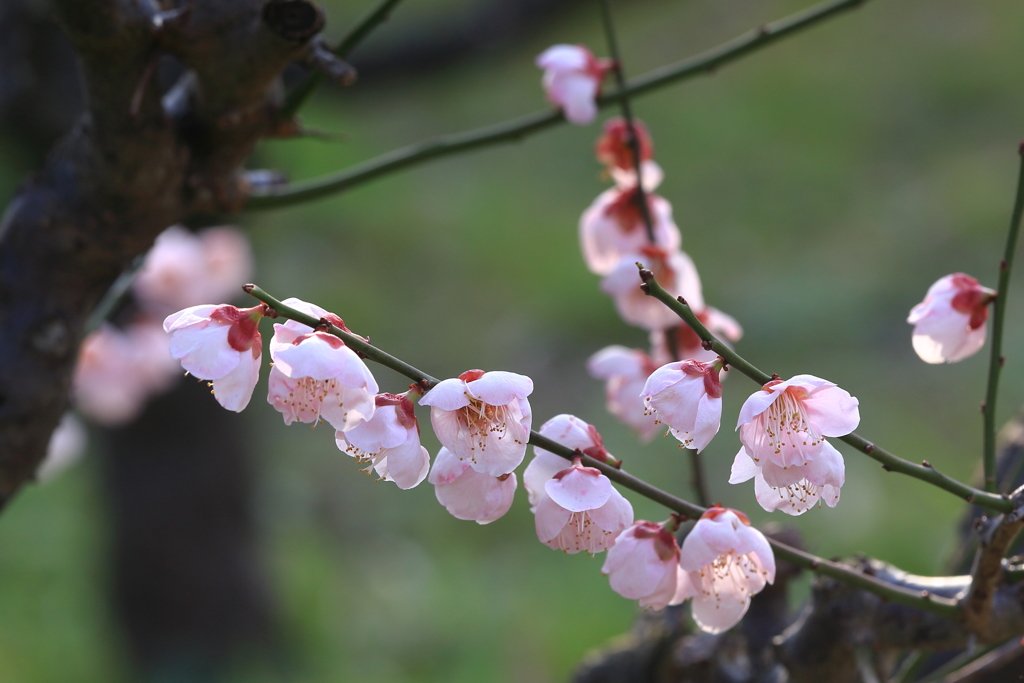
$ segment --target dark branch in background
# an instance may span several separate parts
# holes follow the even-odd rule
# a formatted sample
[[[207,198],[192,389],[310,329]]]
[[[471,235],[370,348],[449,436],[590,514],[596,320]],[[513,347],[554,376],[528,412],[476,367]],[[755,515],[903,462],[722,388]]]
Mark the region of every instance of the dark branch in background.
[[[501,123],[457,134],[446,135],[398,149],[335,174],[312,180],[281,186],[272,186],[255,189],[244,205],[246,209],[255,210],[288,206],[336,194],[383,175],[436,158],[495,144],[517,141],[565,121],[560,111],[541,111]],[[658,69],[628,82],[627,87],[599,97],[598,106],[605,107],[617,103],[624,97],[636,96],[694,76],[712,72],[718,68],[760,48],[862,4],[865,0],[831,0],[789,17],[763,26],[724,44],[678,63]]]
[[[983,457],[984,469],[984,487],[986,491],[993,492],[997,491],[996,470],[996,406],[999,376],[1005,360],[1001,354],[1003,330],[1005,319],[1006,301],[1009,294],[1009,280],[1024,208],[1024,142],[1018,150],[1021,159],[1021,165],[1019,173],[1016,196],[1004,254],[999,267],[999,278],[997,288],[997,297],[994,303],[990,361],[986,397],[983,407],[984,427]]]
[[[104,293],[136,256],[145,251],[163,228],[197,214],[223,214],[239,208],[247,192],[238,169],[259,139],[272,131],[279,76],[289,62],[302,56],[324,21],[319,9],[307,0],[227,0],[188,3],[184,12],[154,13],[154,4],[88,0],[54,0],[53,9],[79,57],[89,110],[51,153],[44,167],[16,193],[0,223],[0,508],[35,473],[51,434],[66,406],[70,379],[86,320]],[[153,65],[161,54],[171,54],[190,71],[165,99],[158,90]]]

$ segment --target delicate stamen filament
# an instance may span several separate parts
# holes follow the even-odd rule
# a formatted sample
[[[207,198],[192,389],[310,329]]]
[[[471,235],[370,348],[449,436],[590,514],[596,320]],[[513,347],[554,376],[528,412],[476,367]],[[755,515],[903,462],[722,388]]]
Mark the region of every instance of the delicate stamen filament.
[[[775,454],[780,454],[784,448],[792,448],[803,455],[805,448],[814,448],[821,444],[824,439],[810,426],[803,401],[787,389],[758,418],[763,431]]]

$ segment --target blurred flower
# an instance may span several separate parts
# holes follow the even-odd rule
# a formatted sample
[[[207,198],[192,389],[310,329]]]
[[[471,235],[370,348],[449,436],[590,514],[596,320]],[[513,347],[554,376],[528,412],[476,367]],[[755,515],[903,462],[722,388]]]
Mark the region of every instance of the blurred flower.
[[[296,421],[314,424],[322,417],[336,429],[345,432],[373,416],[378,385],[364,362],[340,338],[321,330],[316,330],[289,319],[285,324],[275,324],[269,351],[274,363],[269,380],[268,402],[283,415],[286,425]],[[318,319],[326,319],[339,328],[348,331],[341,318],[317,306],[295,298],[289,298],[282,303]]]
[[[655,370],[647,380],[641,394],[645,406],[654,413],[658,419],[668,425],[670,431],[683,447],[695,449],[698,453],[704,449],[717,433],[720,427],[722,408],[722,386],[719,379],[720,362],[710,364],[692,360],[684,360],[664,365]]]
[[[703,349],[702,341],[695,331],[681,320],[679,325],[663,330],[653,330],[650,335],[652,350],[651,354],[655,361],[662,364],[670,361],[691,359],[706,362],[714,361],[717,357],[716,351]],[[743,330],[735,319],[713,307],[707,306],[701,310],[693,312],[697,318],[715,337],[727,344],[737,342],[742,338]],[[725,379],[729,372],[726,367],[720,374],[721,380]],[[669,340],[670,335],[674,344],[675,353],[670,349]]]
[[[212,380],[213,392],[217,401],[226,409],[239,412],[248,404],[258,379],[261,360],[262,340],[258,328],[259,320],[263,317],[264,309],[263,304],[243,310],[229,305],[203,305],[190,307],[169,316],[164,320],[163,329],[170,334],[169,348],[171,356],[180,361],[185,370],[201,379]]]
[[[252,260],[248,240],[239,229],[229,226],[210,228],[195,234],[180,226],[171,226],[158,236],[133,284],[133,289],[143,308],[154,309],[158,315],[196,305],[204,301],[229,299],[238,294],[240,286],[249,278],[252,268]]]
[[[820,497],[832,508],[838,501],[840,488],[846,479],[842,455],[824,438],[844,436],[856,428],[860,420],[857,399],[831,382],[809,375],[799,375],[785,381],[773,380],[749,397],[742,407],[737,427],[742,445],[734,461],[730,483],[740,483],[756,476],[755,491],[758,502],[767,510],[780,509],[788,514],[797,515],[807,511]]]
[[[656,298],[646,295],[640,288],[641,283],[636,264],[640,263],[653,273],[659,284],[674,297],[682,296],[694,310],[704,309],[701,284],[695,265],[688,255],[681,251],[669,251],[655,246],[645,246],[638,252],[624,256],[615,268],[602,280],[601,290],[613,297],[619,316],[628,323],[649,330],[665,329],[678,325],[680,321],[678,315]]]
[[[583,466],[580,459],[576,458],[571,466],[555,474],[544,486],[545,494],[537,503],[535,513],[535,525],[539,540],[552,548],[575,554],[584,550],[592,554],[603,551],[613,545],[617,536],[634,521],[632,506],[611,484],[610,480],[597,469]]]
[[[619,535],[609,550],[601,572],[608,576],[611,588],[624,597],[639,600],[640,606],[661,610],[667,605],[679,604],[695,593],[688,574],[679,566],[680,550],[673,533],[660,524],[647,521],[638,521]]]
[[[977,280],[963,273],[955,273],[941,278],[930,287],[923,302],[918,304],[911,310],[907,322],[914,325],[912,341],[915,350],[921,359],[928,363],[957,362],[974,354],[984,345],[989,304],[996,298],[996,291],[981,286]]]
[[[435,486],[435,494],[439,502],[456,518],[475,521],[479,524],[487,524],[503,516],[511,507],[518,481],[514,472],[497,477],[474,470],[469,463],[457,457],[446,448],[441,447],[427,480]]]
[[[596,116],[597,110],[595,99],[599,95],[603,78],[612,67],[610,60],[598,59],[584,46],[560,44],[548,48],[536,58],[536,65],[544,71],[542,83],[548,98],[551,102],[561,107],[567,120],[572,123],[582,125],[590,124]]]
[[[72,384],[72,393],[76,408],[85,416],[101,424],[112,426],[123,424],[135,418],[142,410],[148,398],[167,389],[180,374],[180,368],[168,351],[168,337],[157,323],[139,322],[128,326],[123,330],[106,323],[85,338],[80,348]]]
[[[399,488],[408,489],[417,486],[427,475],[430,465],[428,452],[420,443],[419,427],[408,395],[380,394],[375,397],[375,411],[369,420],[357,424],[346,432],[336,431],[336,443],[338,448],[358,460],[368,462],[384,481],[394,481]]]
[[[636,174],[633,150],[629,143],[628,127],[624,119],[615,116],[605,122],[604,129],[595,146],[595,152],[598,160],[605,165],[619,189],[629,189],[636,186]],[[633,127],[637,136],[644,190],[650,192],[657,188],[663,178],[663,173],[660,167],[653,159],[653,144],[645,126],[641,121],[633,119]]]
[[[588,359],[587,366],[589,374],[598,379],[606,379],[606,406],[608,411],[626,424],[636,430],[643,441],[649,441],[658,431],[657,421],[653,415],[647,412],[640,394],[647,379],[657,366],[648,354],[638,349],[631,349],[617,344],[600,350]]]
[[[680,565],[689,575],[693,588],[692,612],[694,620],[701,629],[710,633],[721,633],[738,623],[748,609],[751,596],[761,591],[767,583],[773,583],[775,576],[775,559],[767,538],[750,525],[749,519],[741,512],[716,505],[705,512],[684,540],[680,554]]]
[[[45,458],[36,469],[36,478],[41,484],[51,481],[80,460],[84,453],[87,442],[87,435],[83,425],[70,410],[63,415],[57,427],[51,436]]]
[[[469,370],[454,378],[443,380],[421,398],[419,404],[431,406],[431,422],[438,440],[458,458],[469,461],[475,470],[495,477],[512,472],[523,460],[529,438],[532,416],[527,396],[533,391],[533,381],[526,376],[504,371],[485,372],[481,370]]]
[[[584,260],[589,270],[598,275],[606,275],[614,270],[626,255],[639,253],[650,244],[644,220],[639,209],[637,191],[612,188],[602,193],[582,214],[579,224],[579,238]],[[673,219],[671,203],[659,196],[648,193],[647,199],[656,245],[669,253],[678,250],[681,244],[680,232]]]

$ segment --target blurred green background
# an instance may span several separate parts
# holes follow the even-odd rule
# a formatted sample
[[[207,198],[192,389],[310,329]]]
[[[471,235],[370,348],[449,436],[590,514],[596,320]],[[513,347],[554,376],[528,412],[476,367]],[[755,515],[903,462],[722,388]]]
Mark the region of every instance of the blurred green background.
[[[718,71],[635,100],[635,113],[649,125],[666,179],[659,192],[673,203],[686,248],[700,268],[707,302],[735,316],[746,329],[738,351],[770,373],[813,373],[837,382],[861,400],[861,434],[910,460],[926,459],[961,480],[976,475],[987,352],[948,368],[925,366],[912,352],[906,314],[938,276],[962,270],[993,287],[1011,209],[1024,122],[1024,16],[1015,0],[878,0]],[[598,426],[609,448],[634,473],[688,498],[687,458],[669,438],[644,447],[603,409],[603,386],[584,371],[586,357],[609,343],[645,347],[646,335],[621,323],[579,257],[575,222],[605,185],[592,154],[597,125],[561,126],[520,142],[430,163],[308,206],[240,217],[255,243],[259,284],[279,297],[297,296],[333,310],[374,343],[441,378],[475,367],[517,371],[533,377],[535,426],[556,413],[571,412]],[[240,681],[563,681],[587,650],[630,628],[637,606],[610,591],[597,558],[556,553],[537,542],[524,494],[506,517],[484,528],[449,517],[426,483],[410,492],[370,480],[336,450],[329,428],[285,427],[257,391],[257,400],[239,417],[259,452],[259,507],[265,550],[294,659],[283,672],[254,658],[240,662]],[[122,645],[106,604],[106,530],[93,457],[51,484],[29,488],[0,517],[0,681],[116,681],[126,676]],[[307,125],[344,136],[337,143],[306,139],[264,143],[252,165],[286,170],[294,178],[312,178],[430,136],[494,122],[546,106],[532,58],[553,42],[585,43],[605,55],[597,4],[575,1],[510,41],[493,39],[430,68],[363,78],[354,88],[322,90],[304,112]],[[800,527],[809,549],[824,557],[864,552],[918,573],[938,572],[954,543],[953,526],[964,508],[950,495],[883,470],[843,445],[848,477],[839,507],[771,520]],[[631,76],[680,59],[807,5],[787,0],[619,0],[615,6],[626,70]],[[726,382],[723,430],[705,452],[713,498],[766,522],[749,485],[726,484],[738,442],[730,428],[753,385],[741,376]],[[406,0],[353,58],[377,55],[463,16],[483,0]],[[1020,276],[1010,295],[1000,424],[1024,404],[1024,289]],[[339,36],[368,6],[365,0],[328,1],[328,35]],[[5,203],[27,169],[0,138],[0,200]],[[663,519],[666,512],[628,493],[639,518]],[[381,390],[401,391],[409,382],[380,368]],[[424,428],[424,445],[436,453],[434,437]]]

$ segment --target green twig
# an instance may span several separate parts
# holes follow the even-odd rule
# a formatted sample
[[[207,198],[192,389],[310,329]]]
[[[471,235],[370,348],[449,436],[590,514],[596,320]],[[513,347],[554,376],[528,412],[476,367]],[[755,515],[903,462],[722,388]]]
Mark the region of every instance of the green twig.
[[[900,458],[879,447],[855,433],[838,438],[882,464],[884,470],[902,473],[932,484],[976,505],[1001,512],[1007,513],[1013,511],[1013,504],[1008,497],[974,488],[937,471],[927,460],[920,465]],[[649,271],[642,270],[643,287],[648,294],[657,298],[675,312],[685,322],[690,325],[705,343],[705,348],[713,351],[723,358],[729,366],[734,367],[761,386],[774,378],[747,361],[708,331],[684,300],[675,298],[660,285]]]
[[[960,613],[955,601],[919,591],[891,584],[847,565],[823,559],[772,539],[768,539],[777,557],[809,570],[837,579],[880,596],[891,601],[928,611],[950,619],[959,619]],[[438,384],[437,379],[375,347],[359,337],[286,305],[257,286],[252,284],[242,287],[245,291],[271,308],[275,317],[293,320],[314,328],[322,326],[360,354],[396,371],[428,389]],[[626,472],[573,450],[531,430],[529,443],[569,460],[579,457],[587,466],[597,468],[611,480],[673,511],[690,518],[698,518],[705,512],[704,508],[672,495]]]
[[[1021,165],[1018,177],[1016,197],[1004,254],[999,267],[999,276],[996,298],[993,305],[991,351],[986,398],[983,408],[984,432],[983,462],[984,466],[984,485],[986,491],[993,492],[997,491],[996,472],[996,405],[1000,372],[1005,360],[1001,354],[1002,341],[1006,304],[1009,292],[1009,282],[1016,245],[1024,209],[1024,142],[1018,152],[1021,156]]]
[[[401,0],[383,0],[359,20],[333,51],[338,56],[345,59],[375,27],[387,19],[391,11]],[[286,121],[294,117],[298,111],[318,87],[323,79],[323,74],[318,71],[314,71],[289,93],[283,105],[277,114],[280,119]]]
[[[254,210],[284,207],[339,193],[388,173],[433,159],[493,144],[515,141],[565,121],[561,112],[547,110],[530,114],[505,122],[457,134],[442,136],[398,149],[340,172],[304,182],[275,187],[268,187],[251,195],[244,208]],[[786,18],[760,27],[710,50],[677,63],[660,68],[628,82],[625,87],[604,95],[597,102],[600,107],[610,106],[625,98],[644,94],[678,81],[714,71],[724,65],[774,42],[862,4],[865,0],[830,0]]]

